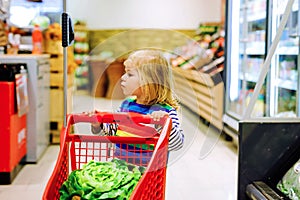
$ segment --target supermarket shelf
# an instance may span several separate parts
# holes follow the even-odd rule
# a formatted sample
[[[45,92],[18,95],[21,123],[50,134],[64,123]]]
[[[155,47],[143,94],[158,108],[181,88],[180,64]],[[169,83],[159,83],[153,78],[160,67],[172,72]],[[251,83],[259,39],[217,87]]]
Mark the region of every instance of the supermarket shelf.
[[[265,19],[266,15],[266,12],[263,11],[252,15],[248,18],[248,22],[260,20]]]
[[[261,41],[262,42],[258,41],[251,41],[247,40],[245,46],[246,44],[246,52],[244,52],[244,50],[242,46],[240,47],[240,51],[239,49],[241,55],[243,55],[245,53],[248,55],[265,55],[265,43]]]
[[[279,55],[298,55],[299,53],[299,47],[297,46],[282,46],[284,47],[279,47],[276,52]]]
[[[179,98],[180,102],[199,115],[209,122],[211,124],[220,130],[224,129],[223,128],[223,123],[222,119],[223,111],[223,102],[224,86],[223,82],[219,82],[208,74],[202,73],[195,70],[185,70],[178,67],[173,68],[174,73],[176,94]]]
[[[252,45],[250,46],[250,40],[248,44],[247,42],[246,54],[249,55],[265,55],[265,49],[264,44],[263,42],[259,42],[261,43],[260,45],[257,41],[256,43],[258,44]],[[298,54],[299,51],[298,46],[293,46],[289,45],[291,46],[286,46],[278,47],[277,51],[276,49],[276,54],[281,55],[298,55]],[[240,52],[241,55],[245,54],[244,53],[244,51],[241,47]],[[255,43],[256,42],[251,42],[251,43]]]
[[[241,74],[240,73],[239,79],[241,80],[245,80],[249,82],[255,82],[255,84],[258,80],[258,75],[256,76],[252,75],[249,73],[245,73],[245,76],[244,76]]]
[[[278,79],[276,82],[276,86],[282,88],[292,90],[297,90],[297,81],[295,80],[296,81],[288,80]]]

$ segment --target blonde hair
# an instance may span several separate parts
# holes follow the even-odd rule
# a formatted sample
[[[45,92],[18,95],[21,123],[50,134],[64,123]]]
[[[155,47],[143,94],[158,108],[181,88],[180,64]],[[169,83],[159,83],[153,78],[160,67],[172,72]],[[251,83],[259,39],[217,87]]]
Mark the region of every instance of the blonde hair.
[[[178,102],[174,97],[172,91],[173,85],[172,80],[172,70],[168,62],[164,56],[161,51],[157,50],[147,49],[139,50],[135,51],[129,55],[128,59],[124,63],[126,67],[129,64],[135,68],[136,68],[139,74],[140,79],[141,89],[143,93],[145,103],[149,105],[158,103],[161,104],[167,104],[177,109],[178,107]]]

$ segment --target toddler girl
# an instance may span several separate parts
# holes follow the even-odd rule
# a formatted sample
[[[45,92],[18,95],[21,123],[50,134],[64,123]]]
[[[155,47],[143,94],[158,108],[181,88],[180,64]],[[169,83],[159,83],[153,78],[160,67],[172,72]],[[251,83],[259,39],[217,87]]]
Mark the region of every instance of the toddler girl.
[[[124,94],[127,98],[122,102],[119,112],[133,112],[143,114],[150,114],[153,120],[158,120],[167,114],[172,120],[172,127],[169,139],[168,151],[178,150],[183,147],[184,137],[183,132],[180,126],[180,122],[177,114],[178,104],[172,93],[172,70],[168,62],[163,55],[161,51],[148,49],[144,50],[138,50],[129,55],[128,59],[124,62],[125,68],[125,73],[121,78],[121,87]],[[102,130],[103,126],[98,124],[92,124],[92,133],[98,133]]]

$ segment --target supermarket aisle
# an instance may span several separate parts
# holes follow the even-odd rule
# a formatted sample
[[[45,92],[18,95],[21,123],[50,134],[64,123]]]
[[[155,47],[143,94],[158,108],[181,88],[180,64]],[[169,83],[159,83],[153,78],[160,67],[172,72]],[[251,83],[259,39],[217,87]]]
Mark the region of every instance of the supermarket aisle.
[[[236,200],[237,170],[237,150],[232,143],[226,141],[222,138],[219,139],[215,129],[211,130],[200,122],[196,115],[185,109],[183,111],[183,128],[187,139],[185,144],[189,145],[185,150],[184,154],[170,165],[168,169],[167,180],[167,200],[205,199],[216,200]],[[191,134],[195,132],[194,138],[193,140]],[[189,140],[192,140],[192,144]]]
[[[186,140],[184,149],[180,152],[171,153],[168,166],[166,196],[167,200],[205,199],[216,200],[236,200],[237,160],[236,150],[231,143],[225,141],[217,134],[215,130],[203,125],[196,115],[183,107],[180,112]],[[26,164],[11,185],[0,185],[0,199],[12,200],[19,199],[32,199],[36,200],[41,199],[45,186],[52,171],[58,154],[59,149],[59,145],[50,145],[41,160],[36,164]],[[93,99],[87,95],[76,94],[73,99],[73,112],[91,111],[94,108],[105,111],[116,110],[121,101],[119,100],[110,101],[101,98]],[[75,128],[75,132],[86,132],[91,127],[82,125]]]

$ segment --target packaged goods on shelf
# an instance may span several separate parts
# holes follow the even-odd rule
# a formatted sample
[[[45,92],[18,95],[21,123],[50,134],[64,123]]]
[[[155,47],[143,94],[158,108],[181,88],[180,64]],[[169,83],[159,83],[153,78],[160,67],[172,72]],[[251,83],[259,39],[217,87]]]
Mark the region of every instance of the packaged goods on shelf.
[[[35,25],[33,30],[32,33],[32,54],[42,54],[43,50],[42,44],[43,42],[43,35],[41,30],[39,26],[37,25]]]
[[[4,21],[0,20],[0,46],[4,46],[3,47],[7,45],[8,41],[6,29],[6,23]]]

